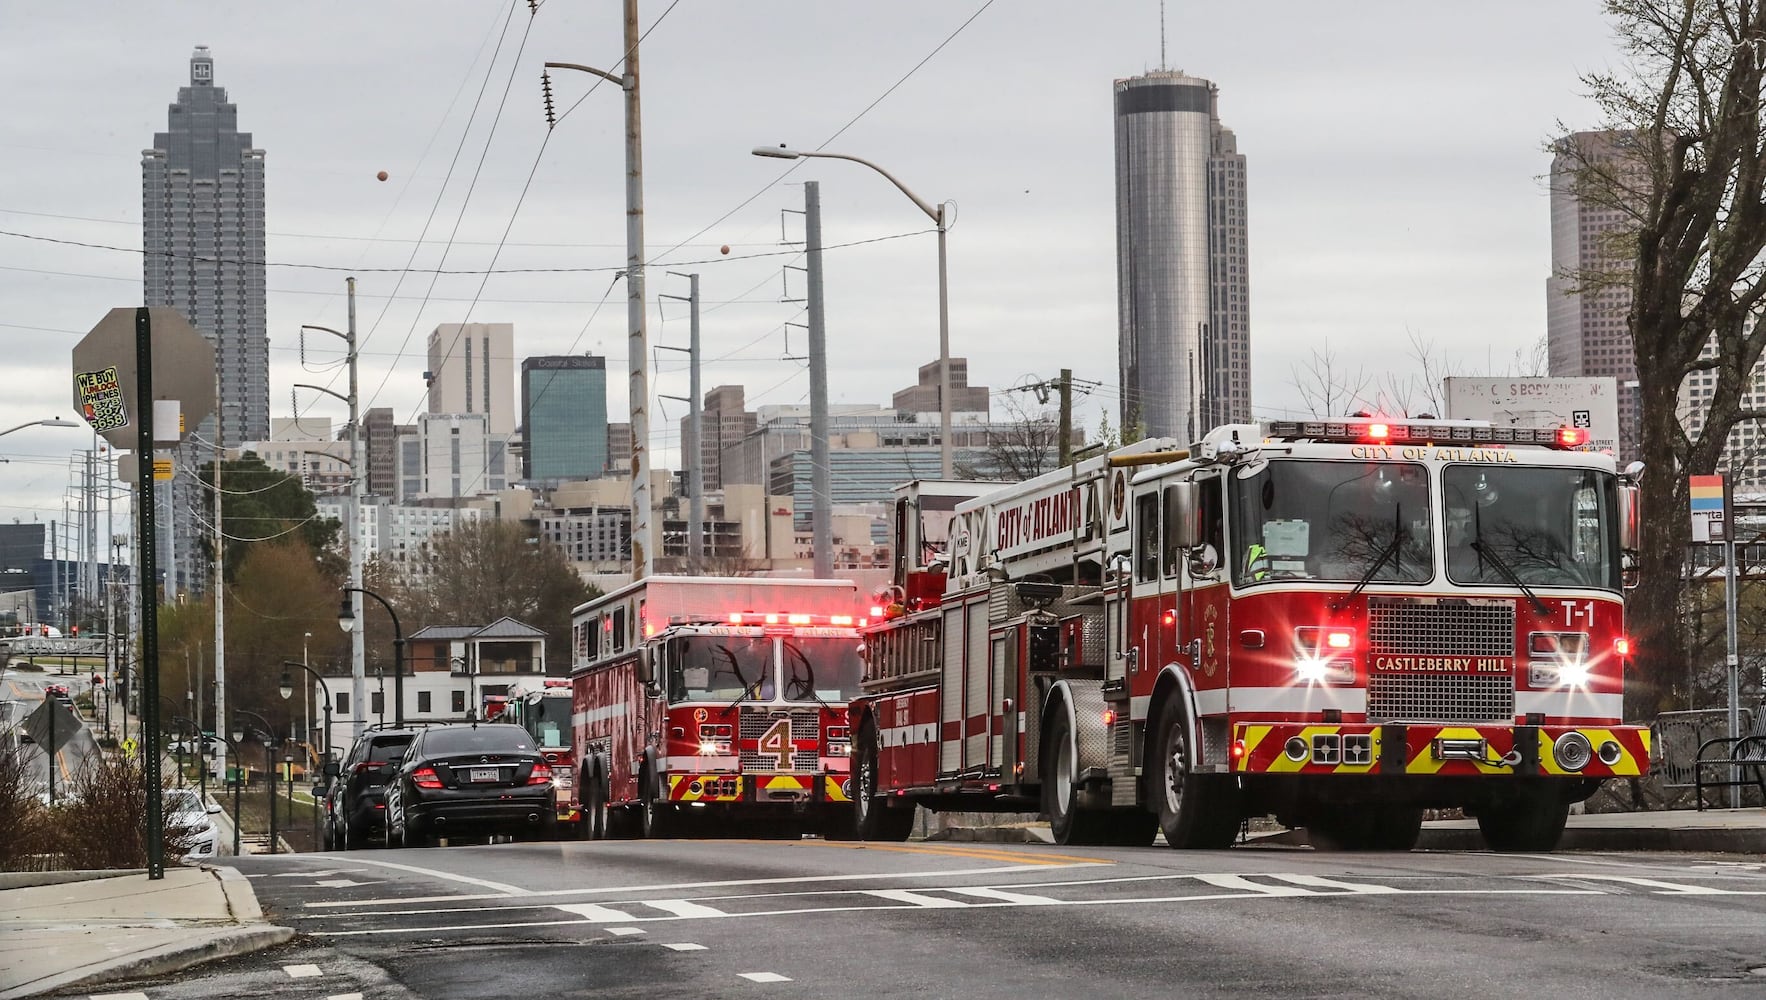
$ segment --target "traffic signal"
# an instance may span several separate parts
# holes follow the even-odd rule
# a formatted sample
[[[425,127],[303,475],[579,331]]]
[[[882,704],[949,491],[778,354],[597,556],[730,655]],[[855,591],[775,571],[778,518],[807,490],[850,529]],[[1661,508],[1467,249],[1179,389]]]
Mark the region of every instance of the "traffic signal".
[[[77,638],[79,634],[80,628],[77,624],[71,626],[71,636]]]

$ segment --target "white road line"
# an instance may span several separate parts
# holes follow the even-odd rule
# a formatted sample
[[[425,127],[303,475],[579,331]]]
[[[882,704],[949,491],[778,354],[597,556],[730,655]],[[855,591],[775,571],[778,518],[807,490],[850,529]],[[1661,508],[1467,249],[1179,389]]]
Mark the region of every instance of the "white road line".
[[[125,992],[121,993],[93,994],[89,996],[88,1000],[148,1000],[147,994],[140,992]]]
[[[531,894],[529,890],[516,886],[428,868],[385,861],[366,859],[361,859],[361,863],[427,876],[438,879],[476,886],[480,888],[491,890],[503,896],[522,896]],[[435,897],[441,899],[472,898],[473,897]]]
[[[1030,894],[1013,892],[991,887],[958,887],[945,890],[954,893],[1024,905],[1057,905],[1059,901],[1050,897]]]
[[[1646,878],[1605,874],[1568,873],[1533,876],[1539,878],[1610,882],[1635,886],[1655,890],[1653,894],[1674,895],[1751,895],[1760,893],[1678,883]]]
[[[641,928],[629,927],[610,927],[604,929],[608,934],[618,937],[641,935],[649,933]]]
[[[573,896],[616,893],[636,895],[669,891],[750,886],[826,883],[872,880],[933,878],[1049,871],[1062,868],[1081,868],[1100,867],[1103,863],[1082,862],[1062,865],[1030,865],[892,873],[876,873],[819,875],[624,886],[532,891],[505,886],[506,891],[489,894],[441,895],[435,896],[313,902],[305,904],[307,909],[340,909],[439,902],[456,902],[499,899],[512,895],[544,897]],[[471,882],[463,876],[455,876],[384,862],[367,862]],[[498,883],[479,883],[495,888]]]
[[[1383,885],[1346,882],[1320,876],[1301,874],[1272,874],[1267,876],[1276,879],[1304,887],[1330,889],[1359,894],[1403,894],[1406,890]]]
[[[664,943],[663,947],[679,952],[707,950],[706,946],[694,943],[679,942],[677,943]]]
[[[789,978],[772,972],[753,972],[737,974],[742,978],[758,983],[767,983],[788,982],[793,981]]]
[[[973,905],[949,898],[927,895],[913,891],[900,889],[890,889],[886,890],[869,890],[864,894],[926,908],[959,908]]]
[[[324,879],[313,882],[313,887],[330,888],[341,888],[377,884],[382,884],[379,880],[371,881],[360,881],[344,878],[342,879]]]
[[[659,909],[677,916],[702,918],[725,917],[731,914],[701,904],[679,899],[675,900],[645,900],[643,905]]]
[[[1220,888],[1243,892],[1248,892],[1271,896],[1304,896],[1317,894],[1314,890],[1292,886],[1276,886],[1255,882],[1243,876],[1234,874],[1196,874],[1191,876],[1195,879]]]
[[[627,922],[639,919],[627,912],[598,905],[582,903],[583,904],[557,904],[553,908],[575,914],[590,922]]]
[[[324,974],[316,964],[300,964],[284,966],[284,970],[290,977],[295,979],[320,977]]]
[[[332,995],[326,998],[326,1000],[364,1000],[364,993],[356,992],[342,994]]]

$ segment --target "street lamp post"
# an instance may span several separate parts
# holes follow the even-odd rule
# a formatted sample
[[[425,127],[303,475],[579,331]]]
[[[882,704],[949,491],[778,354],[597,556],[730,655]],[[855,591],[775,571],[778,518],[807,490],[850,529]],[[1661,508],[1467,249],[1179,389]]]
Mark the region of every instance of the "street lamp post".
[[[297,667],[303,670],[319,684],[324,698],[323,712],[324,726],[323,759],[329,762],[332,748],[331,694],[323,676],[304,663],[288,660],[283,660],[284,669],[278,693],[285,699],[291,698],[292,685],[288,668]],[[310,685],[306,686],[310,693]]]
[[[935,208],[922,199],[881,166],[860,157],[830,152],[794,150],[786,147],[763,147],[754,147],[752,155],[779,159],[824,158],[847,160],[870,168],[892,183],[936,224],[938,259],[940,354],[940,381],[941,475],[946,481],[954,478],[952,434],[947,255],[948,220],[945,202]]]
[[[403,717],[402,680],[403,676],[404,642],[401,626],[397,614],[383,597],[365,588],[352,586],[343,588],[346,595],[340,607],[338,618],[340,628],[346,633],[351,633],[356,628],[356,619],[353,608],[353,603],[347,596],[350,592],[360,593],[377,601],[388,613],[394,629],[394,664],[395,696],[394,719],[395,725],[402,725]],[[358,698],[357,719],[365,718],[366,713],[360,708],[360,699],[366,695],[364,691]]]
[[[581,71],[604,79],[620,87],[625,96],[627,228],[627,248],[629,409],[632,442],[631,535],[633,580],[650,575],[654,554],[651,526],[650,483],[651,464],[648,413],[647,331],[644,292],[645,279],[640,95],[639,90],[639,32],[637,0],[624,0],[624,74],[619,76],[581,64],[547,61],[544,67]],[[547,97],[548,125],[555,124],[550,105],[550,76],[543,77]]]
[[[277,853],[277,836],[275,795],[276,787],[276,775],[274,755],[274,727],[270,726],[262,716],[246,710],[236,710],[237,715],[247,717],[261,727],[257,734],[264,746],[266,774],[267,778],[267,803],[269,811],[269,842],[268,853],[273,854]],[[235,732],[240,733],[243,739],[243,728],[236,723]]]
[[[79,426],[76,422],[62,418],[48,418],[39,420],[29,421],[0,432],[1,437],[19,430],[35,426],[39,426],[63,428],[70,428]]]
[[[235,857],[239,856],[241,845],[241,797],[244,773],[239,744],[244,738],[243,728],[236,728],[230,736],[217,728],[217,736],[222,739],[233,753],[234,773],[232,782],[234,807],[232,816],[233,836],[233,853]],[[236,727],[239,723],[235,720]]]
[[[348,297],[348,323],[346,332],[309,324],[301,327],[337,337],[345,342],[349,377],[349,391],[347,397],[316,385],[311,387],[345,401],[349,409],[350,472],[350,497],[348,526],[349,586],[357,589],[363,586],[364,548],[361,527],[362,508],[365,485],[365,465],[362,454],[358,383],[358,349],[356,335],[355,279],[351,277],[346,280]],[[352,697],[357,705],[365,699],[365,647],[361,636],[352,637],[351,661]],[[362,715],[358,712],[352,735],[359,736],[362,730]]]

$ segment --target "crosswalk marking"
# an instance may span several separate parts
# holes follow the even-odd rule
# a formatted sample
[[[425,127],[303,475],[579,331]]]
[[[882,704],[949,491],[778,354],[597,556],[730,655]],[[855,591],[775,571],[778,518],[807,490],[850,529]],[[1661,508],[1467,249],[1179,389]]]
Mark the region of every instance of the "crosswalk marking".
[[[771,972],[750,972],[737,974],[742,978],[758,983],[791,982],[790,978]]]
[[[705,917],[724,917],[730,915],[711,907],[684,900],[653,900],[644,902],[643,905],[659,909],[677,916],[698,918]]]
[[[1641,877],[1578,872],[1559,875],[1546,875],[1537,877],[1557,879],[1572,879],[1584,881],[1601,881],[1632,885],[1655,890],[1657,894],[1694,895],[1729,895],[1740,894],[1735,891],[1706,886],[1691,885]]]
[[[339,994],[328,996],[325,1000],[364,1000],[364,994],[357,992],[350,992],[352,993]]]
[[[1220,888],[1277,897],[1316,895],[1315,890],[1296,886],[1276,886],[1252,881],[1246,877],[1234,874],[1197,874],[1190,877]]]
[[[608,934],[619,937],[627,936],[644,935],[648,932],[640,928],[630,927],[611,927],[605,929]]]
[[[1304,887],[1330,889],[1361,894],[1398,894],[1405,891],[1397,888],[1374,884],[1346,882],[1320,876],[1300,874],[1274,874],[1269,877]]]
[[[910,890],[898,889],[888,889],[884,890],[868,890],[865,894],[926,908],[957,908],[971,905],[960,901],[943,897],[933,896]]]
[[[1031,894],[1014,892],[988,887],[960,887],[947,890],[959,894],[1023,905],[1057,905],[1059,901],[1050,897]]]
[[[148,1000],[147,994],[139,992],[126,992],[122,993],[117,993],[97,994],[89,995],[89,1000]]]
[[[623,922],[638,919],[627,912],[600,905],[583,903],[555,904],[553,908],[575,914],[593,922]]]
[[[682,942],[676,943],[665,943],[663,947],[676,951],[696,951],[707,950],[706,946],[694,943]]]
[[[284,967],[285,972],[292,978],[310,978],[322,976],[322,972],[316,964],[298,964]]]

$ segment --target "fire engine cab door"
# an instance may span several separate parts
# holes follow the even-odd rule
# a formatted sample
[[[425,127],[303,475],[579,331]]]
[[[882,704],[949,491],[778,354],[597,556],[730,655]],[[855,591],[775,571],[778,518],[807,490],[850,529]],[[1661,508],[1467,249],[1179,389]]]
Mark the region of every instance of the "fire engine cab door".
[[[1136,487],[1133,499],[1133,601],[1127,645],[1140,648],[1139,670],[1155,672],[1172,661],[1175,652],[1175,628],[1167,622],[1167,614],[1175,611],[1177,577],[1167,574],[1162,524],[1163,506],[1159,485],[1157,481]]]

